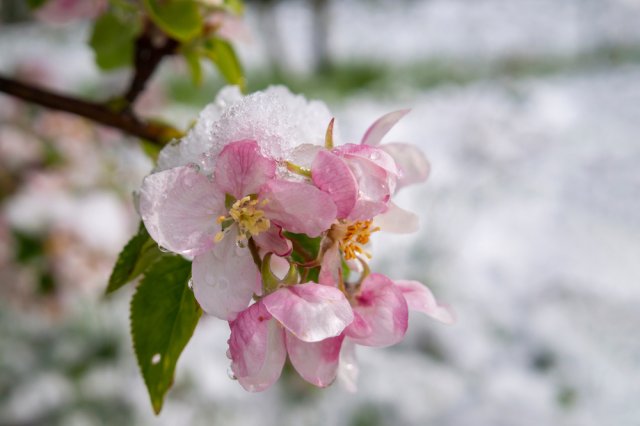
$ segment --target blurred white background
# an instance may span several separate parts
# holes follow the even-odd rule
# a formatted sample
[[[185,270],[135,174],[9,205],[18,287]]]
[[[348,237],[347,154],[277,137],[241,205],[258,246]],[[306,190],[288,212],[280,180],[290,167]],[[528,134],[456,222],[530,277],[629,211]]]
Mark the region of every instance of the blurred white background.
[[[384,140],[417,143],[432,162],[432,174],[427,184],[402,190],[397,203],[420,214],[421,232],[410,236],[375,235],[373,266],[392,277],[422,280],[455,309],[459,322],[445,327],[417,314],[411,316],[406,341],[390,349],[360,349],[360,389],[353,395],[337,384],[326,390],[312,389],[288,372],[278,385],[262,394],[249,394],[227,376],[227,323],[205,317],[178,364],[176,383],[159,418],[154,417],[128,341],[127,306],[132,288],[106,299],[102,295],[114,259],[139,222],[130,195],[152,165],[135,142],[67,115],[38,110],[0,94],[0,425],[176,425],[366,425],[503,426],[537,425],[590,426],[640,424],[640,339],[636,338],[640,317],[640,4],[631,0],[484,0],[360,1],[322,2],[315,10],[304,1],[249,3],[247,21],[252,40],[239,46],[250,87],[259,88],[275,81],[329,103],[345,141],[356,141],[371,122],[384,113],[409,106],[413,110]],[[127,84],[127,72],[99,75],[86,43],[87,23],[59,26],[14,21],[0,25],[0,72],[14,73],[59,90],[96,97],[118,91]],[[187,124],[222,85],[212,72],[204,88],[193,89],[177,63],[166,63],[138,108],[146,115],[161,115],[179,125]]]

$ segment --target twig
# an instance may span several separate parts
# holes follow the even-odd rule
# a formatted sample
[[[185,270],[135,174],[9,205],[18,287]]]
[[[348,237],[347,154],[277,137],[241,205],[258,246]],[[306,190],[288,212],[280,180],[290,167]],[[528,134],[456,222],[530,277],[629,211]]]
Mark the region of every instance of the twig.
[[[144,91],[146,84],[164,57],[174,54],[179,45],[176,40],[166,37],[163,43],[157,47],[154,42],[152,33],[153,27],[142,33],[136,40],[135,44],[134,65],[134,74],[129,87],[124,97],[129,105],[133,104],[139,95]]]
[[[172,139],[182,135],[177,129],[167,125],[142,121],[129,112],[117,112],[101,104],[82,100],[69,96],[59,94],[5,77],[0,75],[0,91],[7,94],[26,101],[42,106],[71,113],[91,120],[100,124],[118,129],[127,134],[139,137],[157,145],[162,146]]]

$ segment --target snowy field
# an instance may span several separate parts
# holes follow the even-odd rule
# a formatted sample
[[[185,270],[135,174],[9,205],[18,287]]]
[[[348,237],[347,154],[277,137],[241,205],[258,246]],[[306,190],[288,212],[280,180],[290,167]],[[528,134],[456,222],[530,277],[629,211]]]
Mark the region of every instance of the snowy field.
[[[64,424],[267,425],[599,426],[640,424],[640,339],[636,338],[640,318],[640,62],[522,79],[482,80],[464,86],[444,85],[426,92],[406,90],[379,99],[362,92],[332,107],[345,140],[357,139],[373,120],[387,111],[408,107],[413,110],[384,140],[418,143],[432,163],[432,175],[426,185],[404,189],[397,203],[420,214],[421,232],[410,236],[375,235],[373,265],[390,276],[422,280],[457,311],[458,323],[446,327],[414,314],[404,343],[389,349],[359,349],[360,376],[358,393],[349,393],[337,383],[327,390],[313,390],[289,376],[263,394],[248,394],[227,376],[226,342],[229,326],[211,317],[202,321],[179,363],[175,389],[170,392],[162,416],[154,418],[127,339],[127,291],[107,301],[99,297],[112,260],[137,223],[126,195],[150,167],[140,152],[126,144],[111,150],[116,170],[130,170],[117,181],[123,192],[116,196],[101,182],[98,190],[51,196],[50,186],[34,184],[3,202],[0,228],[54,225],[64,228],[81,225],[76,237],[91,248],[104,241],[106,265],[90,278],[92,290],[65,293],[66,319],[52,319],[33,308],[22,310],[0,304],[0,425]],[[404,62],[438,56],[494,60],[513,54],[569,56],[605,44],[640,44],[640,3],[636,1],[435,0],[419,2],[375,3],[379,9],[352,2],[330,8],[335,30],[329,38],[337,60],[356,53],[370,59]],[[62,34],[59,40],[44,40],[34,29],[0,29],[0,70],[6,71],[40,52],[55,51],[77,66],[48,60],[55,87],[67,88],[71,82],[96,79],[88,50]],[[86,342],[98,336],[113,340],[117,357],[108,363],[99,360],[79,376],[71,376],[67,367],[86,355]],[[276,9],[283,34],[301,30],[308,16],[301,4]],[[293,68],[304,69],[305,39],[290,38],[285,46]],[[260,66],[260,43],[242,51],[249,63]],[[0,155],[8,155],[6,133],[0,133]],[[10,286],[13,275],[0,271],[2,287]],[[81,212],[73,225],[64,220],[68,211]],[[107,412],[98,410],[100,400],[110,400]],[[87,175],[64,177],[76,185]],[[48,422],[50,413],[61,413],[55,422]],[[108,77],[117,86],[123,76]],[[179,110],[186,118],[196,112]],[[8,100],[0,95],[0,110]]]

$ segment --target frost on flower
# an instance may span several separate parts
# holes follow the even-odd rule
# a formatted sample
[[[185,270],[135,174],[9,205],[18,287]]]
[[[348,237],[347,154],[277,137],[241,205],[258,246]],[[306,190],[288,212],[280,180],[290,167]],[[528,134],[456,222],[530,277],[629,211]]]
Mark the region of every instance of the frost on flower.
[[[163,149],[155,172],[146,177],[140,190],[140,214],[149,233],[161,247],[192,260],[192,283],[196,300],[207,313],[230,322],[229,353],[233,375],[248,391],[262,391],[277,381],[287,357],[303,379],[317,386],[329,386],[340,373],[350,388],[355,385],[355,345],[384,347],[401,342],[407,330],[409,309],[420,311],[441,322],[452,323],[453,315],[445,305],[439,304],[426,286],[415,281],[396,281],[370,270],[368,263],[373,254],[367,245],[372,234],[379,231],[412,232],[417,228],[417,216],[396,206],[391,200],[400,187],[425,181],[429,173],[429,164],[417,147],[402,143],[381,143],[386,134],[408,111],[398,111],[379,118],[365,133],[360,143],[334,145],[333,120],[325,104],[291,94],[285,87],[275,87],[243,97],[236,88],[225,88],[213,103],[206,107],[187,136]]]

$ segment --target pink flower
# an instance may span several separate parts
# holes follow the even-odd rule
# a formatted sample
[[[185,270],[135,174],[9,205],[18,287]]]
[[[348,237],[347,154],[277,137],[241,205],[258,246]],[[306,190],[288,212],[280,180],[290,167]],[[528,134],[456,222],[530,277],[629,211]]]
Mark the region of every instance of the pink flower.
[[[330,150],[322,150],[318,152],[314,159],[311,167],[312,179],[316,186],[329,194],[337,206],[338,212],[338,218],[353,221],[368,220],[381,213],[387,211],[390,199],[395,189],[398,172],[394,160],[385,152],[378,148],[366,145],[345,144]]]
[[[451,324],[455,321],[453,313],[447,306],[438,303],[428,287],[416,281],[393,281],[381,274],[372,273],[365,278],[358,289],[350,298],[354,314],[354,320],[343,332],[345,338],[341,356],[350,368],[343,368],[342,378],[346,383],[348,388],[355,389],[355,382],[357,374],[357,366],[355,362],[354,343],[365,346],[382,347],[389,346],[398,343],[403,339],[408,327],[408,310],[412,309],[423,313],[445,324]]]
[[[353,320],[353,313],[347,299],[338,289],[313,283],[305,283],[280,289],[268,295],[239,314],[236,320],[230,322],[231,334],[229,341],[229,353],[232,360],[232,371],[239,382],[245,389],[253,392],[265,390],[277,381],[281,373],[287,354],[296,370],[304,379],[317,386],[325,387],[333,382],[337,374],[340,349],[343,338],[342,332]]]
[[[430,165],[421,150],[414,145],[405,143],[395,142],[379,145],[381,149],[391,156],[398,168],[397,190],[408,185],[426,181],[430,173]],[[406,109],[386,114],[374,122],[365,133],[361,141],[361,145],[378,146],[384,137],[398,121],[406,115],[410,110]]]
[[[327,194],[307,183],[286,181],[276,178],[276,161],[260,154],[258,144],[250,139],[229,144],[219,153],[212,176],[203,175],[197,166],[191,165],[172,168],[145,177],[140,193],[140,212],[148,232],[159,245],[170,251],[193,258],[192,271],[193,287],[196,298],[205,311],[220,318],[231,320],[248,305],[254,293],[260,294],[260,276],[248,246],[252,241],[261,249],[283,256],[288,255],[291,249],[290,242],[282,237],[282,229],[311,236],[318,236],[329,227],[336,217],[336,208]]]

